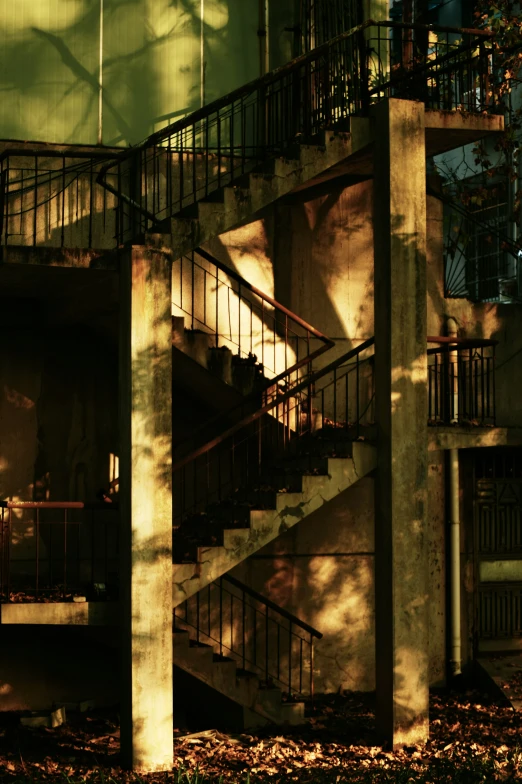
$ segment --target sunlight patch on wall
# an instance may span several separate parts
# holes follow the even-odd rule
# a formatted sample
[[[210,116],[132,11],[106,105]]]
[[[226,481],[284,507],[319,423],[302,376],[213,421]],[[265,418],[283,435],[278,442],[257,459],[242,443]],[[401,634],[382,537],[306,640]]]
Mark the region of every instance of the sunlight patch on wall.
[[[346,563],[343,558],[340,564],[335,557],[311,558],[309,569],[309,584],[314,596],[325,596],[324,606],[315,612],[312,624],[324,633],[333,634],[342,632],[349,626],[350,632],[359,634],[370,628],[370,621],[369,614],[363,611],[367,596],[373,585],[373,573],[368,563],[359,563],[353,575],[346,574]],[[335,580],[340,573],[342,577],[342,581]]]
[[[43,29],[56,31],[64,29],[78,21],[87,6],[86,0],[53,0],[52,4],[39,0],[3,0],[0,4],[0,29],[4,28],[9,30],[10,37],[22,34],[31,27],[38,27]]]

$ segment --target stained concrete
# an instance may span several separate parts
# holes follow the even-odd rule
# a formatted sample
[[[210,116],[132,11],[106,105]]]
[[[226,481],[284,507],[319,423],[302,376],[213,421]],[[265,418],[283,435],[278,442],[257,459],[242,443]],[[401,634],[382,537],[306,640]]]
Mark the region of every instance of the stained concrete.
[[[120,548],[121,556],[120,579],[122,671],[122,755],[124,764],[132,769],[146,772],[170,770],[173,762],[172,620],[172,365],[171,278],[170,260],[163,255],[138,247],[132,247],[122,268],[120,288],[120,480]]]

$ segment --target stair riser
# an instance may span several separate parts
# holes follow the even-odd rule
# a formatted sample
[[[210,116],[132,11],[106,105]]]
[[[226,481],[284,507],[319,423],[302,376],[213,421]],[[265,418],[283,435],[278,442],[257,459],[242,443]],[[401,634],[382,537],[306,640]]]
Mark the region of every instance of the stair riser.
[[[173,565],[173,606],[176,606],[215,580],[310,514],[374,469],[376,464],[376,451],[371,446],[358,442],[353,445],[353,458],[333,458],[328,460],[328,476],[303,476],[303,493],[278,493],[276,510],[251,510],[250,515],[250,530],[239,535],[235,541],[232,535],[226,540],[230,547],[207,547],[198,549],[198,563],[177,565]]]
[[[242,188],[240,194],[231,194],[227,188],[223,203],[207,202],[200,202],[198,206],[198,218],[173,218],[171,222],[170,240],[164,235],[147,235],[146,242],[154,247],[163,247],[170,245],[176,257],[184,255],[213,237],[217,236],[243,222],[262,209],[306,182],[318,176],[351,155],[353,151],[352,141],[349,134],[325,133],[324,146],[301,146],[299,161],[288,161],[281,159],[274,161],[273,174],[266,175],[250,174],[248,189]]]

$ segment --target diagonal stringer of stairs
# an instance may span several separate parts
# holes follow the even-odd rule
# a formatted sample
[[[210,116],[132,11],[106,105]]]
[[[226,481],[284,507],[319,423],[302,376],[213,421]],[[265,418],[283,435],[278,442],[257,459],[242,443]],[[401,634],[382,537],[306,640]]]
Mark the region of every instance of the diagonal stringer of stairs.
[[[174,257],[182,256],[213,238],[249,220],[266,207],[302,186],[325,180],[336,175],[335,169],[349,158],[362,151],[371,141],[370,122],[368,118],[352,117],[350,121],[351,132],[331,131],[321,131],[314,144],[296,144],[297,158],[278,157],[267,160],[260,170],[249,173],[214,191],[210,196],[199,200],[179,214],[160,223],[157,228],[148,232],[145,239],[147,245],[172,252]]]
[[[303,701],[283,701],[283,690],[277,686],[264,684],[257,673],[241,669],[234,659],[215,652],[213,645],[197,642],[186,629],[175,628],[173,634],[173,645],[175,665],[234,702],[243,708],[243,722],[245,728],[259,725],[263,723],[286,724],[294,725],[303,723],[305,715]]]
[[[216,546],[197,546],[194,561],[173,563],[173,608],[177,606],[289,529],[375,469],[376,465],[376,448],[368,443],[357,441],[351,444],[351,456],[325,458],[323,473],[312,474],[303,472],[300,477],[301,489],[290,492],[280,490],[274,493],[274,508],[248,509],[248,527],[223,527],[222,532],[223,544]]]

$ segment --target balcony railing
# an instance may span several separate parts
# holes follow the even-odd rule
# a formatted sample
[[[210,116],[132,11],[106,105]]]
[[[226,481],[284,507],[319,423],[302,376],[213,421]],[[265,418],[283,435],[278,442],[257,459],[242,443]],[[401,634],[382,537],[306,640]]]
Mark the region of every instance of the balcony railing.
[[[114,150],[85,151],[79,148],[67,153],[51,149],[7,148],[0,156],[0,231],[1,245],[109,249],[114,248],[118,228],[116,224],[119,214],[114,195],[95,181],[103,162],[114,157]],[[109,175],[110,181],[117,185],[119,175],[117,165]]]
[[[115,598],[118,590],[118,510],[114,504],[87,505],[81,502],[12,502],[0,501],[0,602],[16,601],[21,596],[25,601],[70,600],[74,594],[80,594],[89,599]]]
[[[177,624],[195,630],[195,641],[210,644],[217,644],[219,655],[234,659],[243,671],[255,672],[266,686],[276,685],[284,690],[289,697],[307,695],[313,703],[314,691],[314,639],[322,639],[322,633],[230,575],[226,574],[175,608],[175,620]]]
[[[428,385],[429,407],[428,424],[433,425],[496,425],[495,392],[495,347],[499,341],[492,340],[440,337],[429,340],[440,344],[436,347],[428,349]]]
[[[292,155],[299,143],[313,143],[325,129],[349,130],[349,117],[367,113],[370,104],[389,96],[424,101],[430,108],[473,111],[495,110],[497,98],[492,82],[494,44],[492,35],[483,31],[434,26],[369,21],[344,33],[291,62],[213,102],[153,134],[139,146],[123,152],[100,170],[97,180],[119,199],[118,241],[122,243],[139,236],[148,230],[169,232],[168,220],[277,155]]]

